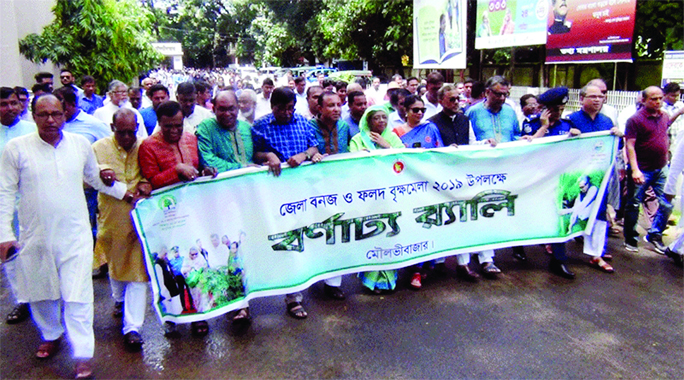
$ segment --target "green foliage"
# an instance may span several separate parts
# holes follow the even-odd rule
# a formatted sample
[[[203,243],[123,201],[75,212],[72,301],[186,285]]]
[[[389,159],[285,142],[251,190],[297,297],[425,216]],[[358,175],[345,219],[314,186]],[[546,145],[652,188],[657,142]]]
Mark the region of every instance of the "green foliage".
[[[637,5],[635,29],[635,49],[638,57],[660,59],[662,59],[664,51],[669,50],[684,50],[684,40],[682,37],[684,34],[684,6],[682,0],[661,0],[657,1],[649,0],[638,0]]]
[[[212,295],[216,307],[220,307],[238,298],[245,296],[243,283],[241,274],[227,270],[227,266],[216,269],[203,268],[198,271],[192,271],[198,275],[197,282],[203,293]],[[185,281],[191,286],[189,282],[189,278]]]
[[[19,42],[20,51],[27,59],[37,63],[43,63],[49,60],[58,65],[69,68],[77,77],[88,74],[95,77],[100,90],[104,90],[109,82],[115,78],[129,83],[139,74],[157,66],[163,57],[150,45],[151,37],[149,31],[153,20],[150,13],[134,0],[58,0],[53,9],[55,20],[50,25],[46,26],[41,34],[30,34]]]

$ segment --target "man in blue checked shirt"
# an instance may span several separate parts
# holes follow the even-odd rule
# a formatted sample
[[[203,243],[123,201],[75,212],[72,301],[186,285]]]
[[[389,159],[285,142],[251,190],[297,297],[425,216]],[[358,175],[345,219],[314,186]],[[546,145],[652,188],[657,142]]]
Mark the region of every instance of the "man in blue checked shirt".
[[[322,157],[317,148],[318,144],[315,134],[304,117],[294,112],[296,99],[294,92],[290,88],[281,87],[274,90],[270,98],[272,113],[256,120],[252,128],[252,136],[254,148],[254,161],[260,164],[267,165],[270,171],[276,176],[280,175],[282,162],[286,161],[290,167],[296,167],[308,160],[319,163]],[[297,319],[306,319],[307,314],[301,303],[303,298],[301,292],[286,295],[287,312],[290,316]]]

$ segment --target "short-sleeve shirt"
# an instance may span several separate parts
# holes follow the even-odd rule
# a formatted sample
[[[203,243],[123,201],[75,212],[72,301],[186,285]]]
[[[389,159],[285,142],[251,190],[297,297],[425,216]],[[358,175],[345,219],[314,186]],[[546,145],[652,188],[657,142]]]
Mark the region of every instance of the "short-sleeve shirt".
[[[513,108],[505,104],[501,108],[496,114],[485,106],[485,102],[480,102],[470,107],[466,112],[466,116],[470,119],[473,130],[478,141],[490,139],[494,139],[498,142],[508,142],[517,140],[520,135],[520,130],[517,116]]]
[[[667,133],[669,122],[669,117],[666,113],[662,112],[658,115],[649,115],[646,108],[642,108],[627,121],[625,136],[626,140],[635,139],[635,150],[639,169],[643,171],[651,171],[661,169],[667,164],[669,141]]]
[[[252,130],[252,135],[254,148],[254,152],[268,152],[275,153],[281,161],[286,161],[291,157],[304,151],[313,146],[318,146],[318,141],[306,118],[294,112],[292,119],[287,124],[279,124],[272,113],[255,121]]]

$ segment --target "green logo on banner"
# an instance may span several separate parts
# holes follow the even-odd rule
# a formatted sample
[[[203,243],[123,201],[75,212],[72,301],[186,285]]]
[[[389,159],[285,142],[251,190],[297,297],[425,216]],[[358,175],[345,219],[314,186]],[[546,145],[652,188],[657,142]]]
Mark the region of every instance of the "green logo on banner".
[[[172,210],[176,208],[177,201],[175,197],[172,195],[164,195],[159,199],[158,204],[159,208],[163,210]]]

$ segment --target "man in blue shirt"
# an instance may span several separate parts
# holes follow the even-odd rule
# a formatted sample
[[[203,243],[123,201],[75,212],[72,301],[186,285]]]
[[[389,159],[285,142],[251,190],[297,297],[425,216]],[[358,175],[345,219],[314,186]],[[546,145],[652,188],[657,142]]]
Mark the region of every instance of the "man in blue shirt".
[[[509,94],[510,83],[502,76],[494,76],[486,82],[485,101],[478,103],[467,110],[466,115],[469,119],[477,141],[486,141],[494,147],[497,143],[515,141],[520,137],[520,129],[515,111],[504,102]],[[494,250],[486,250],[479,253],[479,259],[484,274],[493,277],[502,272],[493,262]],[[467,265],[468,263],[460,260],[458,265]]]
[[[510,83],[503,77],[499,76],[494,76],[486,82],[485,101],[478,103],[467,110],[466,115],[470,119],[476,137],[478,141],[486,140],[491,144],[495,145],[502,142],[508,142],[517,140],[520,136],[520,129],[515,111],[509,106],[505,104],[506,98],[509,94]]]
[[[252,132],[254,151],[254,161],[268,166],[270,172],[276,176],[280,175],[282,162],[286,161],[290,167],[296,167],[308,160],[319,162],[322,157],[317,148],[318,142],[313,130],[304,117],[294,112],[295,106],[295,93],[290,89],[283,86],[274,90],[270,99],[272,112],[255,121]],[[303,298],[301,292],[286,295],[287,313],[295,319],[306,319],[307,314],[301,303]]]
[[[54,95],[58,97],[62,103],[64,110],[66,123],[63,130],[69,132],[79,134],[85,137],[91,144],[100,139],[112,135],[111,127],[100,120],[82,111],[77,104],[77,94],[69,87],[62,87],[54,92]]]
[[[79,98],[78,105],[86,114],[92,115],[95,111],[97,109],[103,106],[103,98],[95,93],[96,88],[95,79],[91,76],[85,75],[82,79],[83,93]]]
[[[159,106],[162,103],[169,100],[169,91],[163,84],[154,84],[147,90],[146,95],[152,102],[152,106],[140,110],[140,114],[142,115],[145,127],[149,135],[152,135],[157,123],[157,119],[156,110]]]
[[[367,102],[366,97],[364,93],[360,91],[352,91],[347,94],[349,109],[349,116],[343,120],[349,127],[349,133],[350,139],[355,135],[359,133],[359,124],[362,116],[367,108]]]
[[[20,115],[23,108],[14,89],[7,87],[0,87],[0,154],[1,156],[7,142],[13,138],[36,132],[37,128],[34,123],[20,119]],[[11,260],[4,263],[3,267],[5,271],[12,293],[17,303],[15,308],[8,314],[6,320],[8,324],[14,324],[22,322],[29,317],[30,314],[28,302],[17,299],[17,281],[15,273],[15,262]],[[15,208],[15,214],[13,225],[17,237],[19,232],[18,220]]]

